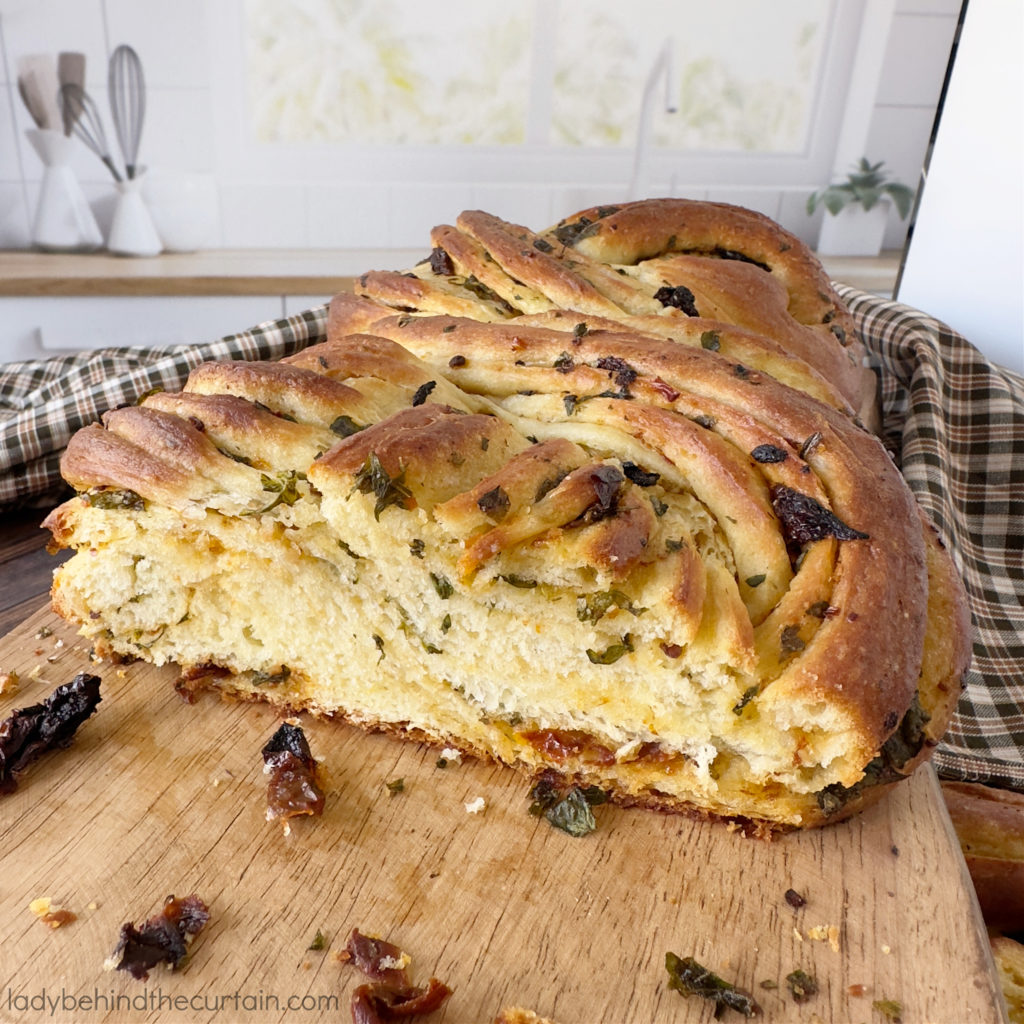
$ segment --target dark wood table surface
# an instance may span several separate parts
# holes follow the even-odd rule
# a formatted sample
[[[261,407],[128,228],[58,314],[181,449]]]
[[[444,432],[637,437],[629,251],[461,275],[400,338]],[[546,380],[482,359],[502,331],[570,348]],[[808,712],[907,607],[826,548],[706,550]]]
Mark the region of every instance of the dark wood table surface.
[[[53,569],[72,553],[65,550],[55,557],[47,553],[46,545],[50,537],[49,531],[42,529],[41,524],[47,513],[47,508],[0,512],[0,638],[47,603]]]

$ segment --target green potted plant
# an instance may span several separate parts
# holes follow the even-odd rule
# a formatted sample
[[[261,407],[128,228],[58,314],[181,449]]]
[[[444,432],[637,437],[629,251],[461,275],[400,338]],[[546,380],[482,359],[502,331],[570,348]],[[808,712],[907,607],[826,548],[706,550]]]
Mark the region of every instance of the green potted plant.
[[[880,252],[889,210],[894,205],[901,219],[905,219],[910,211],[915,192],[906,185],[890,179],[882,161],[873,164],[863,157],[844,181],[812,193],[807,200],[807,213],[812,214],[822,205],[827,212],[822,222],[817,250],[824,255],[876,255]]]

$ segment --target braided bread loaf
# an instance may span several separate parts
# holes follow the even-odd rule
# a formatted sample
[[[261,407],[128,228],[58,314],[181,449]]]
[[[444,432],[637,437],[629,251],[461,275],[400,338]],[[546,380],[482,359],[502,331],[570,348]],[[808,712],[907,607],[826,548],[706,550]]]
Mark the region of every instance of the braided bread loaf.
[[[582,214],[540,236],[476,213],[434,233],[434,254],[410,274],[371,274],[331,304],[328,340],[277,363],[212,363],[196,368],[181,394],[155,394],[77,433],[62,460],[63,475],[80,493],[47,518],[56,543],[80,549],[55,575],[54,605],[105,653],[173,663],[234,693],[445,743],[534,772],[546,768],[610,791],[618,801],[740,820],[755,830],[811,826],[846,817],[910,771],[944,732],[967,660],[966,604],[956,573],[883,447],[851,414],[869,403],[853,328],[812,255],[766,220],[731,208],[665,201]]]

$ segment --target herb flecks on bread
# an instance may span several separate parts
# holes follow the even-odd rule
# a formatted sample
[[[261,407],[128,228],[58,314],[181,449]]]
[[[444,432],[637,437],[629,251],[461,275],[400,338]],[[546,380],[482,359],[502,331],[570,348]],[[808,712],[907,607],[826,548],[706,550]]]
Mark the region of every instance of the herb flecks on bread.
[[[189,678],[204,674],[224,690],[472,751],[536,774],[554,768],[568,781],[607,790],[616,801],[748,821],[757,829],[807,827],[846,817],[911,770],[945,731],[967,655],[965,602],[955,571],[880,442],[853,419],[852,376],[840,388],[770,337],[757,364],[754,329],[653,309],[659,284],[590,252],[576,259],[558,231],[524,237],[486,216],[468,215],[434,241],[448,257],[431,256],[412,278],[365,277],[361,294],[333,301],[328,340],[275,364],[223,363],[198,366],[179,395],[156,394],[79,432],[63,457],[63,473],[80,493],[48,517],[56,542],[80,551],[57,572],[53,602],[105,654],[178,664]],[[756,219],[752,273],[778,275],[792,320],[821,318],[814,338],[833,347],[825,363],[851,359],[830,327],[847,316],[796,254],[770,265],[765,224]],[[706,259],[733,264],[744,240],[725,233]],[[630,317],[651,318],[674,332],[633,328]],[[595,219],[575,233],[576,245],[597,237]],[[709,246],[696,228],[688,257]],[[621,209],[621,239],[638,230]],[[695,285],[698,313],[711,291]],[[585,311],[558,309],[572,297]],[[643,259],[666,254],[666,239]]]

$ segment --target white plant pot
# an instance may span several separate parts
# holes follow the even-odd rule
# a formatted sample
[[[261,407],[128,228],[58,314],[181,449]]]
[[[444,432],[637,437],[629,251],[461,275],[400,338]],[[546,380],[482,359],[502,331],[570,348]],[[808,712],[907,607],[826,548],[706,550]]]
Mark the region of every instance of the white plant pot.
[[[833,256],[877,256],[881,251],[891,201],[888,197],[884,197],[868,211],[859,206],[847,206],[836,215],[826,212],[822,222],[817,249],[818,254]]]

